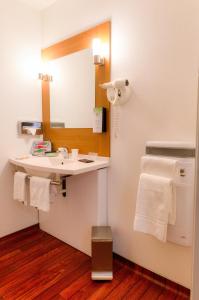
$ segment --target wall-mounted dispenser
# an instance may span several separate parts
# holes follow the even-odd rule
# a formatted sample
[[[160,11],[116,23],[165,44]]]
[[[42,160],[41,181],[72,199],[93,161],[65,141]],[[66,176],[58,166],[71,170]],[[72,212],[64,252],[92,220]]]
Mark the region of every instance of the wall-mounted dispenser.
[[[128,79],[119,79],[114,81],[102,84],[100,84],[100,87],[106,90],[107,90],[107,97],[109,102],[113,105],[121,105],[125,103],[129,100],[130,94],[130,88]]]
[[[102,107],[95,107],[93,111],[93,133],[101,133],[106,132],[106,108]]]
[[[37,121],[32,122],[26,121],[21,121],[23,122],[18,122],[18,131],[19,135],[31,135],[35,136],[37,135],[41,135],[43,134],[42,127],[42,122],[35,122]]]

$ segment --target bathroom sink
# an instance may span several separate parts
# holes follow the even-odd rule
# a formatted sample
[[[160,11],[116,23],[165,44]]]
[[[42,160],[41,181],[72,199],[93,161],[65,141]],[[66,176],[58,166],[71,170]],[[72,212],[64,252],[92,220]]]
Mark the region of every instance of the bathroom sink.
[[[99,169],[109,167],[109,158],[105,157],[96,157],[95,160],[89,163],[81,162],[77,160],[67,159],[63,159],[59,157],[40,157],[29,155],[22,157],[17,157],[9,159],[10,163],[16,166],[24,169],[29,175],[34,176],[49,177],[54,174],[63,175],[76,175],[92,171]],[[86,155],[80,155],[79,158],[84,159],[90,158]]]
[[[49,177],[53,174],[52,170],[49,170],[49,173],[47,169],[48,168],[52,166],[54,167],[58,166],[62,166],[73,162],[73,161],[69,159],[65,159],[58,157],[38,157],[32,156],[29,161],[26,161],[27,166],[24,166],[25,171],[30,175],[32,176]],[[31,166],[27,165],[30,164],[31,164]],[[36,161],[35,159],[36,157]],[[31,160],[32,158],[32,162]],[[44,170],[45,168],[45,172]]]
[[[53,165],[51,166],[59,166],[71,163],[74,163],[74,160],[70,159],[66,159],[66,158],[64,159],[58,156],[56,157],[48,157],[49,163]]]

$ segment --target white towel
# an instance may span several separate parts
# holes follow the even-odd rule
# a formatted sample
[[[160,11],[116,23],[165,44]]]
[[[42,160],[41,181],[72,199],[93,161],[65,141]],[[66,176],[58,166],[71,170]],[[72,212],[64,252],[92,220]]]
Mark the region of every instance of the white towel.
[[[52,180],[45,178],[32,176],[30,179],[30,205],[36,207],[40,210],[47,211],[45,212],[49,211],[50,205],[50,181]]]
[[[167,158],[155,156],[146,155],[141,158],[141,172],[144,173],[160,176],[171,178],[173,178],[176,176],[177,172],[177,160],[171,158]]]
[[[162,177],[149,174],[142,173],[140,177],[137,198],[135,219],[134,220],[134,230],[150,234],[154,236],[160,240],[166,243],[167,230],[167,226],[169,222],[169,217],[172,213],[172,201],[175,196],[173,192],[173,180],[170,178]]]
[[[13,196],[14,200],[18,200],[19,202],[23,202],[26,206],[27,204],[26,186],[26,179],[27,175],[26,173],[20,172],[19,171],[14,174],[14,187]]]
[[[174,180],[177,174],[177,167],[178,161],[176,160],[177,159],[154,156],[146,155],[141,158],[141,172],[153,175],[160,176],[173,179]],[[176,221],[176,195],[175,186],[173,186],[173,199],[171,205],[171,211],[169,217],[169,224],[170,224],[174,225]]]

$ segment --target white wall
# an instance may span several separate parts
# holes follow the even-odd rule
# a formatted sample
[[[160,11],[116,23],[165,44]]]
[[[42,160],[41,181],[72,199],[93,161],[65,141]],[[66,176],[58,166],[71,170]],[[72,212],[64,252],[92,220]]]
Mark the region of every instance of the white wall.
[[[1,68],[0,75],[0,135],[1,139],[0,146],[0,237],[11,233],[31,225],[37,223],[37,214],[34,210],[26,208],[12,200],[13,175],[8,160],[9,156],[26,153],[30,150],[32,139],[17,138],[17,121],[22,120],[41,120],[41,112],[40,84],[36,78],[39,66],[41,42],[41,29],[40,14],[17,0],[7,0],[5,1],[0,1],[0,64]]]
[[[133,94],[130,102],[120,109],[120,133],[117,139],[112,134],[111,147],[112,164],[110,172],[109,185],[109,223],[112,227],[114,236],[114,251],[119,254],[149,269],[184,285],[190,288],[191,280],[192,249],[178,246],[170,243],[164,244],[151,237],[133,231],[133,221],[139,172],[140,158],[144,153],[144,145],[147,140],[179,140],[195,142],[196,118],[198,51],[197,43],[198,37],[198,29],[197,24],[199,4],[197,0],[170,0],[166,1],[160,0],[127,0],[123,1],[117,0],[88,0],[82,1],[76,0],[70,1],[58,0],[55,4],[43,12],[43,47],[47,46],[103,21],[112,18],[112,78],[125,77],[129,79],[133,87]]]

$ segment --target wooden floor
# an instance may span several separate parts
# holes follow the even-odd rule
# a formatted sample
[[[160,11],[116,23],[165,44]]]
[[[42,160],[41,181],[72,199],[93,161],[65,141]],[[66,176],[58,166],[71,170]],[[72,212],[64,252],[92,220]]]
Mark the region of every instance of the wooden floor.
[[[90,275],[91,262],[88,256],[78,251],[55,238],[41,231],[35,226],[0,239],[0,299],[18,300],[41,299],[47,300],[50,299],[72,299],[80,300],[85,299],[100,300],[104,299],[111,300],[127,299],[132,300],[140,299],[145,300],[153,300],[157,299],[162,300],[174,300],[189,299],[188,294],[188,290],[179,286],[173,285],[167,280],[156,275],[152,278],[150,273],[130,263],[119,257],[114,257],[114,278],[112,282],[91,282]],[[173,292],[174,288],[177,291]]]

